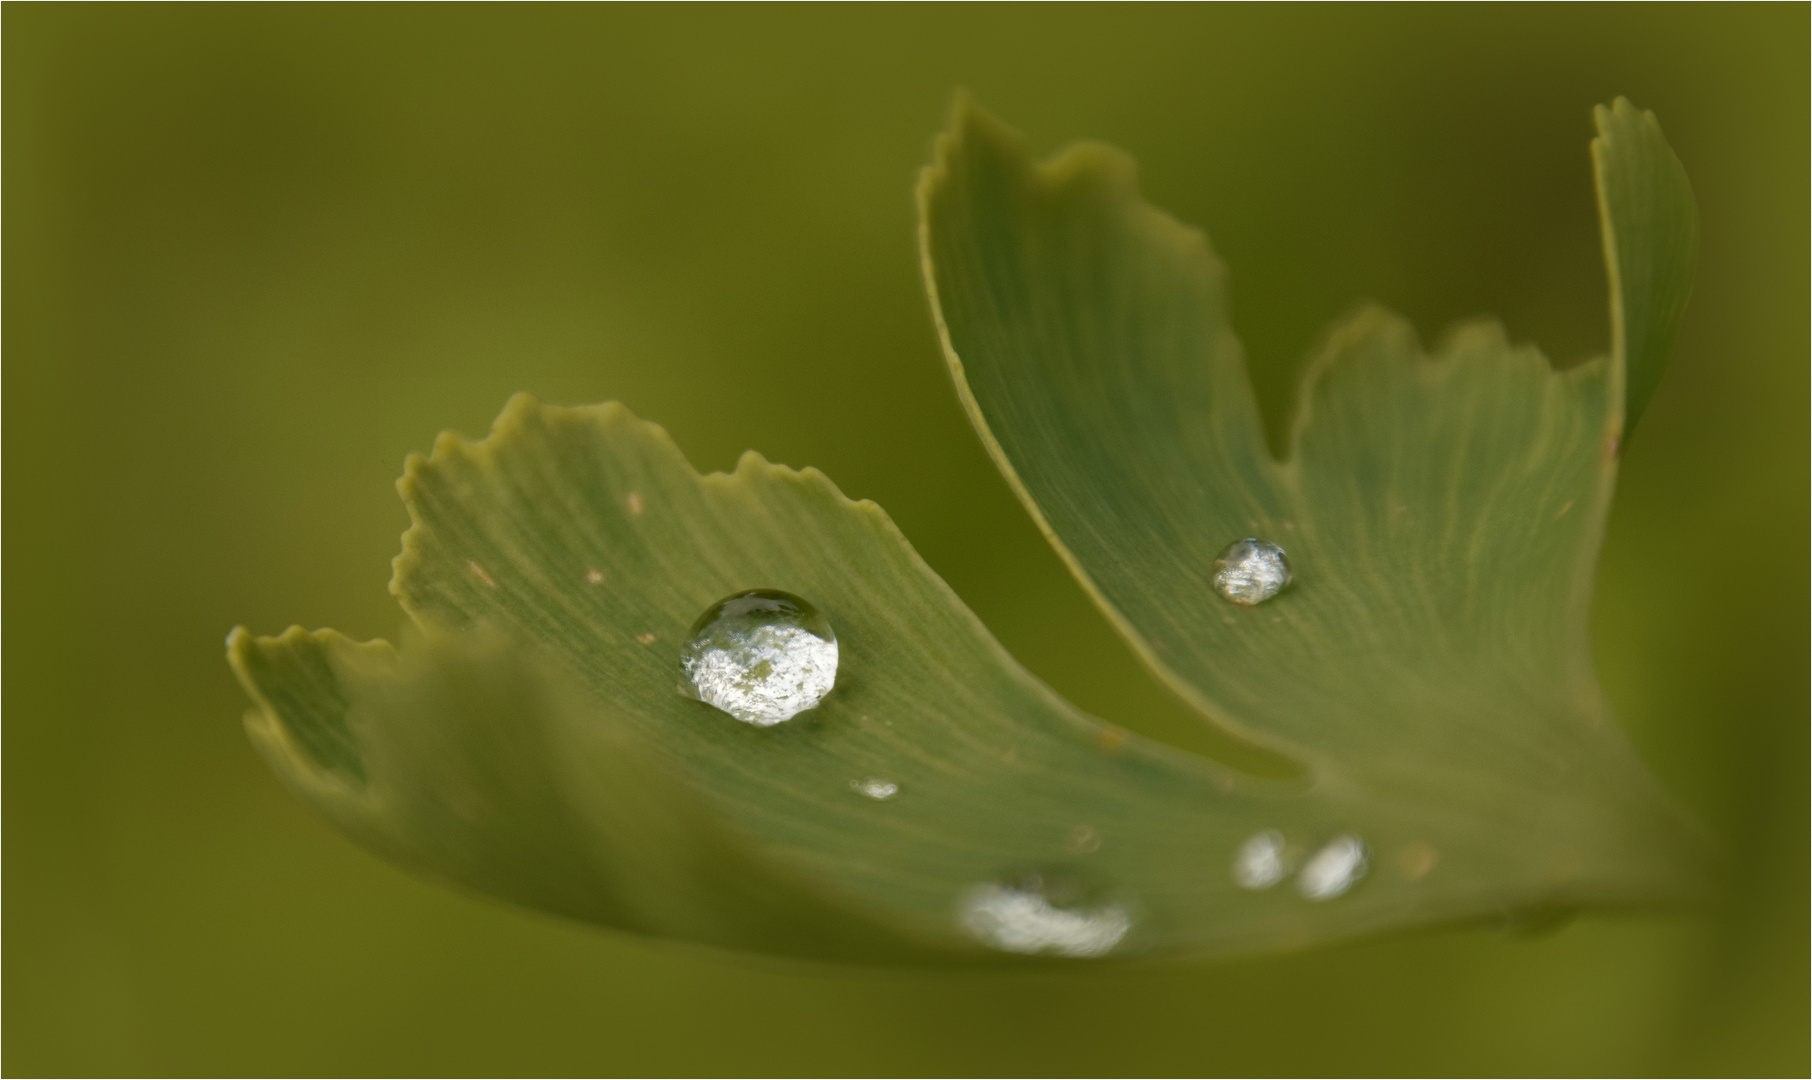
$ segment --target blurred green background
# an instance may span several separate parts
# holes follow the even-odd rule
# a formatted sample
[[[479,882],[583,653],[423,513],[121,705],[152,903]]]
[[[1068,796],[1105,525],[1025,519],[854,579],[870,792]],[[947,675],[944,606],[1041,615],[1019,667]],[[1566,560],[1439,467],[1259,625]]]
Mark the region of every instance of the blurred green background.
[[[5,426],[4,1060],[7,1073],[654,1073],[658,1074],[1803,1073],[1807,1069],[1808,7],[223,7],[8,6],[4,12]],[[917,276],[911,184],[959,84],[1048,151],[1078,136],[1109,140],[1139,157],[1151,198],[1209,233],[1232,268],[1235,309],[1269,415],[1280,417],[1299,363],[1332,318],[1362,297],[1405,311],[1431,340],[1452,320],[1489,311],[1564,364],[1605,349],[1608,330],[1587,146],[1591,106],[1622,92],[1658,114],[1700,193],[1704,239],[1698,286],[1674,363],[1630,449],[1602,566],[1595,633],[1606,688],[1654,769],[1731,839],[1730,903],[1701,919],[1592,915],[1536,940],[1452,928],[1281,958],[1074,974],[934,974],[776,966],[572,925],[418,881],[341,840],[280,789],[239,731],[245,701],[221,657],[228,627],[335,626],[360,637],[393,634],[401,616],[383,588],[405,517],[390,482],[443,426],[480,435],[512,390],[567,403],[617,398],[667,427],[701,468],[727,468],[744,447],[828,472],[851,496],[875,498],[1020,659],[1087,710],[1181,745],[1200,745],[1187,714],[1140,670],[1035,533],[971,433],[943,371]]]

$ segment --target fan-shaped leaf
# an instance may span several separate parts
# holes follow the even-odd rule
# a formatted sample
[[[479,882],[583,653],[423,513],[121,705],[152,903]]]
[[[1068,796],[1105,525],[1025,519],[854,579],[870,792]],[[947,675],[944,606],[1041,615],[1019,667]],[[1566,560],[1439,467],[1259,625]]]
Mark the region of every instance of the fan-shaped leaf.
[[[1011,660],[872,504],[847,501],[824,477],[745,457],[733,475],[699,476],[662,432],[615,405],[558,409],[519,396],[481,442],[444,435],[429,458],[411,458],[400,487],[413,519],[391,584],[416,628],[400,649],[295,629],[271,639],[234,631],[228,654],[256,704],[247,728],[285,782],[355,839],[396,860],[481,892],[604,925],[778,954],[907,962],[1013,955],[1201,955],[1291,946],[1392,926],[1554,905],[1670,899],[1691,891],[1690,830],[1619,740],[1583,658],[1584,596],[1608,487],[1605,365],[1560,377],[1486,328],[1461,333],[1442,360],[1426,361],[1394,320],[1367,314],[1337,335],[1290,465],[1270,461],[1219,309],[1213,264],[1200,240],[1137,201],[1121,158],[1086,149],[1041,172],[988,122],[969,113],[926,188],[935,295],[976,386],[999,450],[1116,620],[1192,700],[1304,766],[1297,780],[1259,779],[1132,736],[1079,714]],[[679,648],[694,618],[723,596],[760,587],[807,597],[832,620],[842,653],[836,686],[820,708],[759,729],[676,692]],[[1274,602],[1234,609],[1205,588],[1201,560],[1246,531],[1287,537],[1301,582]]]

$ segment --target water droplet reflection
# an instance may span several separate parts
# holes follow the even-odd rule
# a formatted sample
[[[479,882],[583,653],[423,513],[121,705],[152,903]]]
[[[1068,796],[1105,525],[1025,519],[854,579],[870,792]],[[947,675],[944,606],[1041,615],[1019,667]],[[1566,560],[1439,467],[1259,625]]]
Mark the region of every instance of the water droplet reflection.
[[[1053,904],[1036,875],[1018,887],[995,883],[977,887],[964,898],[960,913],[962,925],[980,942],[1001,951],[1024,954],[1048,953],[1068,957],[1102,956],[1113,949],[1131,929],[1131,918],[1121,905],[1112,904],[1090,907],[1060,907]]]
[[[1288,871],[1284,860],[1285,838],[1277,830],[1265,830],[1251,836],[1240,848],[1233,863],[1232,872],[1234,879],[1241,887],[1252,890],[1268,889],[1282,880]]]
[[[1284,549],[1275,544],[1254,538],[1245,538],[1230,544],[1215,561],[1212,582],[1216,592],[1226,599],[1241,606],[1254,606],[1275,596],[1292,582],[1292,573]]]
[[[835,684],[839,649],[828,619],[805,599],[775,590],[756,590],[730,596],[707,609],[694,625],[680,653],[680,693],[710,704],[744,722],[763,727],[775,725],[818,705]]]
[[[871,799],[878,801],[884,801],[892,798],[899,793],[899,786],[894,783],[874,777],[869,777],[862,780],[849,782],[851,789]]]
[[[1336,837],[1311,856],[1298,875],[1297,886],[1302,895],[1311,900],[1328,900],[1343,894],[1367,872],[1368,864],[1365,845],[1359,837],[1351,834],[1344,834]]]

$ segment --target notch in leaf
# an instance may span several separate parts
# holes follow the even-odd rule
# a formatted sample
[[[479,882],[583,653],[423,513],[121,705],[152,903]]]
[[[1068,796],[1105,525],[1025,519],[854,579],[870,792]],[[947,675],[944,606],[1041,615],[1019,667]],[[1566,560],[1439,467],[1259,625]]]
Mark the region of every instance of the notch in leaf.
[[[1124,156],[1085,145],[1038,166],[996,122],[964,106],[920,184],[926,281],[962,399],[1009,480],[1116,628],[1204,718],[1298,765],[1294,778],[1261,778],[1137,738],[1079,713],[1013,661],[872,503],[848,501],[824,477],[745,457],[733,474],[698,475],[663,432],[616,405],[558,409],[518,396],[483,441],[445,435],[399,482],[412,519],[391,583],[413,626],[401,650],[295,629],[271,639],[235,630],[228,656],[254,701],[247,729],[279,775],[345,833],[401,863],[480,892],[607,926],[781,955],[907,963],[1216,955],[1293,947],[1386,928],[1582,905],[1681,903],[1704,892],[1707,840],[1632,754],[1592,677],[1585,633],[1591,579],[1625,419],[1625,368],[1640,363],[1651,388],[1690,268],[1691,196],[1653,121],[1622,103],[1600,114],[1599,175],[1618,326],[1613,356],[1561,374],[1489,323],[1463,327],[1431,358],[1400,319],[1370,310],[1337,327],[1306,382],[1286,462],[1269,456],[1207,241],[1140,200]],[[752,589],[807,600],[835,631],[834,686],[782,721],[758,727],[675,691],[680,650],[700,613]],[[791,669],[781,662],[735,668],[736,679]]]

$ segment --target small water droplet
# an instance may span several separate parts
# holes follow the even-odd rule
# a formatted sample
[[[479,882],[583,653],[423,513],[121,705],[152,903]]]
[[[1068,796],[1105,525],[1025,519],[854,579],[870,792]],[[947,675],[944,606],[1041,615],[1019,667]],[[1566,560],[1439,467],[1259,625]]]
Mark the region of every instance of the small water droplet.
[[[601,572],[595,569],[589,569],[586,575],[587,582],[594,585],[602,583],[604,576]]]
[[[1212,581],[1215,589],[1223,598],[1242,606],[1253,606],[1274,597],[1292,581],[1292,574],[1284,549],[1275,544],[1254,538],[1245,538],[1230,544],[1215,561]]]
[[[1285,837],[1276,830],[1264,830],[1248,838],[1237,853],[1231,869],[1234,879],[1241,887],[1252,890],[1268,889],[1282,880],[1288,871],[1285,862]]]
[[[1433,870],[1439,860],[1438,851],[1431,845],[1423,841],[1417,841],[1403,847],[1398,854],[1398,867],[1405,878],[1411,881],[1420,880]]]
[[[891,799],[899,793],[899,786],[892,782],[873,777],[869,777],[862,780],[850,782],[850,787],[860,794],[877,801],[885,801]]]
[[[980,942],[1001,951],[1024,954],[1050,953],[1070,957],[1092,957],[1107,954],[1123,939],[1132,926],[1130,915],[1118,904],[1059,906],[1040,876],[1034,875],[1017,885],[990,883],[968,891],[959,908],[960,923]]]
[[[838,663],[838,645],[828,619],[807,601],[782,591],[762,589],[736,594],[714,604],[696,621],[680,654],[680,693],[711,705],[747,723],[762,727],[775,725],[817,706],[834,685]]]
[[[1072,830],[1066,844],[1066,849],[1073,854],[1088,854],[1099,850],[1102,844],[1101,836],[1096,830],[1085,824],[1079,824]]]
[[[1365,845],[1359,837],[1351,834],[1343,834],[1330,841],[1312,856],[1303,867],[1297,878],[1297,886],[1302,895],[1311,900],[1329,900],[1342,894],[1367,873],[1368,865]]]

